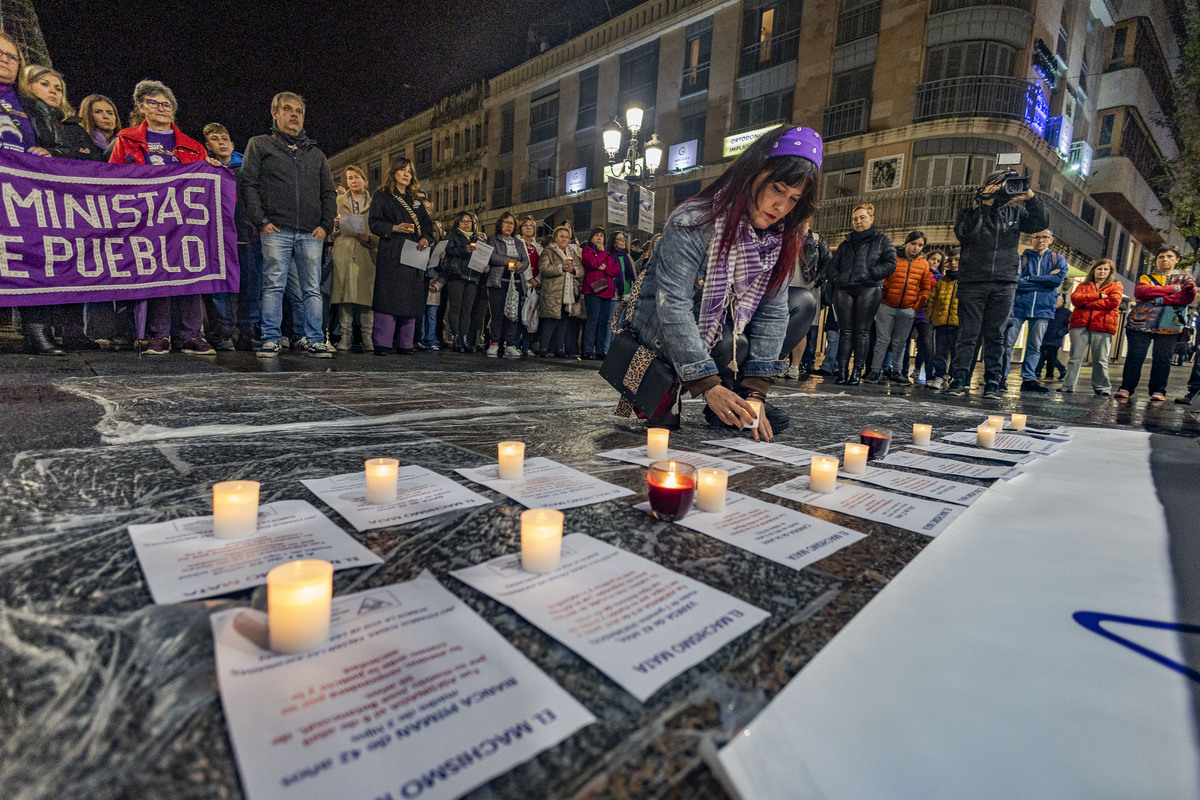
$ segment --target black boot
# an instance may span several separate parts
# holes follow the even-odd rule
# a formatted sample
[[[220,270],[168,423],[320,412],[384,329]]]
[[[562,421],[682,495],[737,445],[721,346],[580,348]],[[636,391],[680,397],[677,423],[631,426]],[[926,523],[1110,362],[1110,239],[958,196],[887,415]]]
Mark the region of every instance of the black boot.
[[[842,367],[839,372],[838,376],[834,383],[840,385],[844,385],[848,383],[850,378],[850,370],[846,367]]]
[[[27,323],[25,327],[26,339],[31,352],[38,355],[57,356],[65,355],[64,351],[57,346],[47,333],[44,324],[38,323]]]
[[[454,337],[453,352],[458,353],[465,353],[465,337],[460,335]]]
[[[852,371],[846,383],[848,385],[859,385],[862,380],[862,370],[856,366]]]

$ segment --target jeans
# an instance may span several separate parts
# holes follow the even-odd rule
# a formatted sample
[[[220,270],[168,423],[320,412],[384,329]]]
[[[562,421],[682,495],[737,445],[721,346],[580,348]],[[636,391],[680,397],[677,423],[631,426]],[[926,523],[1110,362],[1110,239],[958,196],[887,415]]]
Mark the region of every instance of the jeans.
[[[831,327],[828,323],[833,321],[831,318],[827,320],[826,335],[826,346],[822,363],[820,368],[826,371],[835,374],[839,372],[839,364],[838,357],[840,334],[836,327]]]
[[[1021,371],[1022,381],[1036,381],[1038,368],[1041,360],[1041,344],[1050,320],[1046,318],[1032,318],[1024,319],[1010,318],[1005,329],[1005,349],[1002,370],[1005,381],[1011,369],[1012,352],[1020,333],[1022,323],[1028,322],[1028,329]]]
[[[1044,373],[1045,379],[1049,380],[1053,378],[1055,368],[1059,371],[1060,375],[1065,375],[1065,367],[1058,357],[1060,347],[1056,345],[1050,345],[1042,344],[1041,351],[1039,370]]]
[[[472,312],[478,287],[474,280],[451,279],[447,284],[443,300],[447,305],[446,315],[451,338],[466,337],[470,326]]]
[[[811,370],[815,367],[815,361],[816,351],[818,344],[818,336],[820,329],[818,325],[814,323],[810,327],[806,339],[806,346],[803,354],[800,360],[801,365],[806,369]]]
[[[910,339],[915,342],[916,355],[915,360],[912,364],[912,374],[915,380],[920,373],[923,366],[927,379],[932,377],[933,363],[935,348],[933,327],[930,322],[914,322]],[[904,352],[902,374],[909,375],[910,361],[909,351],[906,345]]]
[[[1063,383],[1063,388],[1074,391],[1076,386],[1080,369],[1085,356],[1085,351],[1090,347],[1092,368],[1091,383],[1094,392],[1112,392],[1108,369],[1108,363],[1114,334],[1092,330],[1081,326],[1069,329],[1071,352]]]
[[[943,326],[934,326],[934,338],[935,342],[934,353],[932,360],[932,376],[927,366],[927,378],[944,378],[953,365],[950,361],[955,349],[959,330],[958,326],[945,325]]]
[[[877,339],[871,363],[871,371],[877,371],[881,368],[885,355],[891,354],[893,368],[897,368],[902,360],[902,354],[907,344],[915,316],[915,308],[895,308],[881,303],[875,314]]]
[[[1016,283],[960,282],[958,298],[959,333],[953,356],[953,377],[966,385],[973,369],[976,344],[982,338],[985,381],[985,386],[1000,387],[1004,385],[1003,361],[1005,350],[1004,328],[1011,314],[1016,287]]]
[[[263,260],[263,283],[262,306],[264,341],[279,342],[281,334],[283,296],[288,283],[289,271],[294,267],[303,306],[303,320],[293,320],[294,328],[312,344],[324,342],[322,298],[320,287],[323,241],[316,238],[310,233],[287,229],[274,233],[264,233],[261,237]]]
[[[232,292],[203,295],[203,302],[207,315],[208,326],[205,332],[208,336],[218,340],[232,338],[236,330],[235,300],[238,295]]]
[[[1171,359],[1178,334],[1159,334],[1127,329],[1128,346],[1121,384],[1121,388],[1133,393],[1140,381],[1142,368],[1148,351],[1153,344],[1153,355],[1149,383],[1149,394],[1166,393],[1171,365]]]
[[[426,307],[422,342],[426,347],[431,348],[438,345],[438,329],[437,322],[439,305],[427,305]]]
[[[585,324],[583,339],[583,355],[588,356],[606,353],[612,337],[609,323],[616,303],[615,299],[604,299],[592,294],[584,295],[584,300],[587,318]]]
[[[247,243],[237,244],[240,267],[240,279],[237,327],[240,335],[249,339],[261,338],[262,320],[261,302],[262,296],[262,275],[263,261],[261,243],[257,240]]]

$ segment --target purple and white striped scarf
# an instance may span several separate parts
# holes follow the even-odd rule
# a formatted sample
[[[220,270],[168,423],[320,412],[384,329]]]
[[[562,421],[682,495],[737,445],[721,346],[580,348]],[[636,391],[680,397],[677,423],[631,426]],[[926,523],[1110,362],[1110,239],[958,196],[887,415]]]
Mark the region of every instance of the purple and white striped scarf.
[[[721,339],[723,323],[727,315],[732,317],[735,342],[753,316],[766,291],[781,248],[782,237],[779,232],[769,229],[759,236],[746,219],[741,220],[737,236],[726,256],[721,258],[719,249],[727,221],[719,216],[715,221],[715,229],[707,253],[707,268],[700,309],[699,330],[706,349],[710,352]],[[736,371],[736,350],[732,368]]]

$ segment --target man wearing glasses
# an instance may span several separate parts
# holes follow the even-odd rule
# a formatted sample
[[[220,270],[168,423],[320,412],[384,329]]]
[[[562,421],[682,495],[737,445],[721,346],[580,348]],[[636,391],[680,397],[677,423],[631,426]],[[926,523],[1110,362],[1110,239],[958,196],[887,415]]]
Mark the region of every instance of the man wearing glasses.
[[[1007,324],[1002,375],[1006,381],[1011,367],[1012,353],[1023,324],[1028,322],[1028,331],[1024,351],[1025,355],[1021,370],[1023,392],[1045,393],[1050,391],[1036,380],[1041,358],[1041,344],[1050,321],[1055,317],[1057,291],[1067,275],[1068,267],[1064,256],[1050,251],[1054,238],[1052,230],[1046,229],[1031,235],[1032,247],[1025,250],[1022,259],[1011,316]]]

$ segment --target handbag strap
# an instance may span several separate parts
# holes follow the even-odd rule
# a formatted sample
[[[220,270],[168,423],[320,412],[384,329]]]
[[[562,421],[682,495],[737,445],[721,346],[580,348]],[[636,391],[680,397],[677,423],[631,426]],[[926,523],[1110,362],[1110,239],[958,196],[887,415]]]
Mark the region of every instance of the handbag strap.
[[[610,325],[610,329],[614,334],[629,326],[632,320],[635,305],[639,296],[644,278],[649,270],[643,270],[636,278],[631,289],[620,302],[616,312],[613,316]]]

